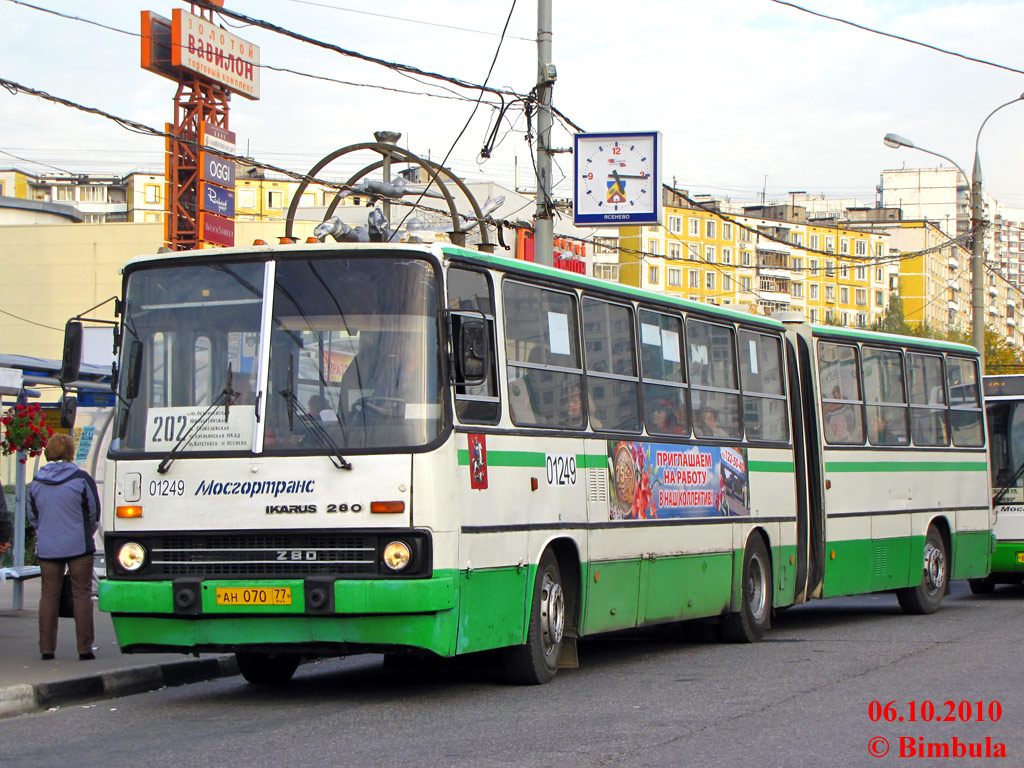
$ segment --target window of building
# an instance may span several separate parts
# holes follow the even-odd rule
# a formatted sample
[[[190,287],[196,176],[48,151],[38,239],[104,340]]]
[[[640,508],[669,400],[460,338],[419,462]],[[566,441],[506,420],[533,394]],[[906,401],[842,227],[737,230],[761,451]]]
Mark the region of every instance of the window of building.
[[[668,222],[668,230],[673,233],[681,233],[682,230],[681,217],[677,216],[669,216],[667,220]]]
[[[593,240],[595,245],[596,253],[601,254],[612,254],[617,252],[617,241],[615,238],[599,237],[595,237]]]
[[[826,301],[830,303],[834,303],[835,299],[835,291],[834,286],[830,285],[825,285],[825,295]]]
[[[673,287],[682,287],[682,269],[670,267],[667,270],[667,285]]]
[[[284,205],[284,195],[283,191],[268,191],[267,196],[267,200],[268,208],[275,209],[281,209]]]
[[[668,244],[667,254],[669,259],[681,259],[682,254],[681,247],[681,243],[674,241],[670,241]]]
[[[877,242],[875,246],[875,255],[878,257],[882,257],[884,254],[884,247],[882,242]]]
[[[819,299],[819,284],[815,283],[811,283],[809,286],[809,295],[810,299],[815,301]]]
[[[790,241],[792,245],[798,246],[802,246],[802,234],[796,231],[790,232]]]
[[[705,262],[711,264],[716,263],[716,250],[715,246],[705,246]]]
[[[716,287],[716,273],[712,271],[708,271],[705,276],[705,289],[714,291]]]
[[[809,314],[809,318],[811,323],[817,323],[819,314],[817,309],[812,308]]]
[[[693,243],[689,242],[686,243],[687,251],[687,256],[689,260],[699,261],[700,255],[700,247],[699,243]]]
[[[750,251],[741,251],[741,266],[746,267],[750,267],[752,260],[752,256]]]
[[[802,271],[803,267],[803,259],[800,257],[793,257],[791,260],[791,269],[794,271]]]
[[[884,292],[881,290],[875,290],[875,306],[881,308],[885,306],[884,301]]]
[[[834,253],[834,236],[825,236],[825,251],[829,253]]]
[[[86,202],[104,202],[106,199],[106,188],[98,185],[84,185],[79,188],[79,200]]]
[[[243,187],[238,189],[237,206],[241,209],[255,209],[255,196],[256,190],[250,187]]]
[[[689,235],[699,237],[700,233],[700,220],[695,218],[688,218],[689,226]]]
[[[749,276],[740,276],[739,280],[741,292],[745,292],[747,293],[751,292],[752,284],[752,278]]]
[[[850,251],[850,246],[848,238],[840,238],[840,253],[848,255]]]
[[[593,276],[596,278],[611,281],[618,281],[619,269],[619,265],[615,264],[607,264],[595,263],[593,267]]]
[[[861,306],[867,306],[867,290],[862,288],[855,288],[855,301],[856,305]]]
[[[732,275],[728,274],[722,274],[722,290],[726,292],[731,292],[733,288],[734,281]]]
[[[834,262],[831,260],[826,260],[825,265],[825,277],[834,277]]]
[[[144,202],[147,204],[156,204],[160,202],[160,186],[155,184],[146,184],[144,187]]]
[[[306,192],[302,194],[299,205],[302,207],[312,207],[316,206],[316,192]]]
[[[700,286],[700,272],[697,270],[689,270],[689,287],[692,289],[698,289]]]
[[[661,255],[661,245],[660,241],[656,240],[650,240],[648,243],[647,252],[653,255]]]
[[[849,304],[849,288],[845,286],[840,288],[840,303],[845,304]]]
[[[733,253],[731,248],[722,248],[722,263],[728,265],[733,265]]]
[[[795,282],[791,284],[791,294],[792,298],[797,299],[803,299],[803,284]]]
[[[722,222],[722,239],[728,241],[732,241],[733,237],[732,224],[728,222]]]
[[[710,239],[714,239],[716,236],[716,221],[713,219],[708,219],[705,223],[705,234],[706,238]]]
[[[855,268],[855,279],[859,281],[866,281],[867,277],[867,268],[863,266],[859,266]]]
[[[61,202],[66,202],[75,200],[73,187],[64,185],[54,187],[53,200]]]
[[[875,268],[875,282],[882,282],[884,278],[883,275],[883,270],[880,268]]]
[[[848,265],[843,264],[845,265],[841,265],[840,269],[841,279],[848,279],[849,275],[849,269]]]
[[[867,241],[863,240],[855,240],[855,254],[859,256],[867,256]]]
[[[659,283],[659,266],[648,266],[648,284],[657,286]]]
[[[818,272],[819,267],[819,263],[818,259],[810,259],[809,261],[811,274],[816,276]]]
[[[819,246],[819,234],[809,234],[809,247],[814,250],[818,250]]]

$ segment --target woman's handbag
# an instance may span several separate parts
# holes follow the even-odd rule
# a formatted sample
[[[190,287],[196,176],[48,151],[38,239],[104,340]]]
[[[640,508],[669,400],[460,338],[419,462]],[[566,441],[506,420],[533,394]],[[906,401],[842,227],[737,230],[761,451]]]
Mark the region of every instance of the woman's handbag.
[[[64,618],[74,618],[74,603],[70,573],[64,573],[59,602],[58,616]]]

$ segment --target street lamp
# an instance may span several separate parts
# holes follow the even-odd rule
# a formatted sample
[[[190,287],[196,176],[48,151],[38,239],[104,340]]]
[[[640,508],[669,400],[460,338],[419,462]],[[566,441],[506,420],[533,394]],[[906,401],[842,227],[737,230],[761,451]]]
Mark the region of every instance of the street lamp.
[[[917,146],[910,140],[893,133],[886,134],[882,143],[891,148],[911,148],[944,159],[953,165],[965,178],[971,178],[972,286],[972,342],[979,353],[982,373],[985,369],[984,270],[984,219],[982,185],[982,172],[979,155],[979,145],[981,132],[991,117],[1001,109],[1024,99],[1024,92],[1020,96],[1001,105],[992,110],[981,123],[976,136],[973,172],[970,177],[960,165],[945,155]]]

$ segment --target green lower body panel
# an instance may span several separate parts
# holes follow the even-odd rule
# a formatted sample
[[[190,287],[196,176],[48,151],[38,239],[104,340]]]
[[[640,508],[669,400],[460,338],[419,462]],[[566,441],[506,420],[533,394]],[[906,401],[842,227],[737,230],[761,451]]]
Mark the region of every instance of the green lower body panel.
[[[236,650],[245,646],[288,645],[312,647],[343,646],[412,647],[451,657],[456,651],[458,600],[455,575],[450,572],[422,580],[341,580],[334,582],[334,612],[307,612],[303,580],[202,581],[197,610],[189,614],[175,613],[173,586],[169,581],[154,582],[100,581],[100,609],[110,612],[121,648],[156,648],[186,652],[194,650]],[[218,588],[256,590],[275,597],[288,590],[288,602],[281,605],[218,604]]]
[[[951,579],[983,578],[988,574],[990,569],[995,572],[995,562],[996,554],[992,554],[992,536],[991,531],[960,532],[954,536],[953,549],[953,565],[951,571]],[[1024,552],[1024,544],[1018,542],[1018,549]],[[1018,568],[1024,574],[1024,564],[1018,564]]]
[[[1024,541],[997,541],[995,551],[992,555],[991,570],[992,574],[1016,574],[1024,577]]]
[[[853,540],[827,543],[825,550],[825,579],[823,597],[830,597],[890,590],[919,585],[922,577],[925,536],[911,536],[899,538]],[[970,531],[953,534],[950,554],[950,580],[981,577],[988,573],[991,536],[990,531]]]
[[[460,654],[525,643],[530,593],[535,579],[536,565],[528,567],[464,571],[459,575],[460,609],[457,650]]]

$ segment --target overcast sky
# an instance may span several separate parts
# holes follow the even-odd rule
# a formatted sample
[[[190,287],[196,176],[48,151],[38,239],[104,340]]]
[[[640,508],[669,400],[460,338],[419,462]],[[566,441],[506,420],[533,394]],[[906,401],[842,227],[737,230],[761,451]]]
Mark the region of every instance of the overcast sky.
[[[880,139],[891,130],[952,158],[970,171],[977,128],[992,109],[1024,93],[1024,76],[822,19],[770,0],[634,0],[553,0],[554,105],[585,131],[658,130],[664,135],[664,179],[685,189],[739,200],[780,199],[795,190],[872,202],[882,168],[934,167],[942,161],[914,151],[887,149]],[[374,129],[401,130],[403,147],[440,162],[473,112],[474,90],[448,90],[254,27],[239,27],[233,33],[261,47],[261,64],[415,94],[337,83],[264,68],[260,101],[232,98],[230,120],[241,153],[302,173],[334,149],[371,139]],[[174,83],[139,68],[140,10],[166,15],[189,4],[167,0],[25,0],[30,4],[81,18],[68,20],[9,0],[0,0],[4,40],[0,77],[160,129],[173,118]],[[484,82],[512,4],[511,0],[228,0],[226,7],[350,50],[476,83]],[[120,173],[135,169],[162,169],[162,140],[129,132],[110,121],[22,94],[0,91],[0,167]],[[806,0],[804,7],[989,62],[1023,70],[1024,4],[1020,0]],[[478,159],[496,112],[485,102],[455,147],[450,163],[461,176],[511,185],[517,162],[522,186],[534,185],[523,112],[511,110],[492,160]],[[980,146],[986,190],[1004,204],[1024,207],[1024,101],[1001,110],[985,127]],[[490,84],[526,94],[536,81],[536,1],[517,0]],[[571,155],[560,155],[556,179],[571,175]],[[570,148],[571,133],[559,128],[552,143]],[[343,176],[350,169],[337,164],[324,173]],[[567,178],[558,193],[571,192]]]

